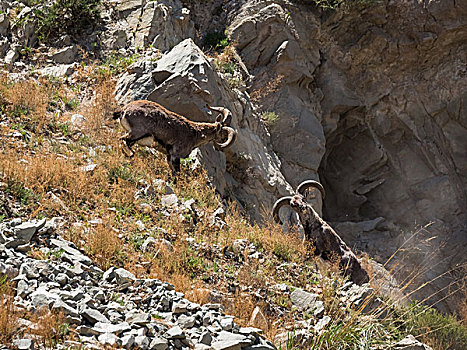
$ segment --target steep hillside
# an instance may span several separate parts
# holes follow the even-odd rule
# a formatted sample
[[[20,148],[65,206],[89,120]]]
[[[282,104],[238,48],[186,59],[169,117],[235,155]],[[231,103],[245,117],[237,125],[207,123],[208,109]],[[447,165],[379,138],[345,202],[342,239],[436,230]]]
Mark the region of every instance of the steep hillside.
[[[131,338],[139,348],[256,349],[292,348],[311,349],[409,349],[403,342],[418,346],[409,333],[436,349],[463,349],[466,345],[466,329],[455,317],[444,317],[423,303],[465,319],[466,237],[466,84],[467,2],[439,1],[424,3],[401,1],[321,3],[321,8],[310,1],[66,1],[5,1],[0,4],[0,57],[3,67],[0,78],[0,219],[0,303],[0,344],[29,348],[28,337],[45,347],[109,345],[128,346]],[[181,176],[175,184],[164,155],[153,149],[135,146],[136,156],[128,159],[121,150],[122,129],[111,116],[118,106],[135,99],[150,99],[195,121],[213,121],[216,117],[205,105],[228,107],[233,116],[231,124],[238,132],[234,145],[223,153],[210,144],[198,148],[182,161]],[[305,179],[318,179],[326,186],[326,199],[315,193],[307,199],[359,255],[370,274],[370,285],[359,287],[345,280],[338,271],[338,264],[326,262],[314,255],[312,244],[301,240],[302,230],[293,211],[281,210],[284,227],[272,223],[270,209],[277,198],[290,194]],[[98,311],[118,328],[103,328],[90,315],[88,308]],[[153,315],[143,322],[126,320],[126,312]],[[37,312],[50,322],[28,332],[29,322],[38,323]],[[80,298],[56,291],[61,287],[83,290]],[[242,326],[252,325],[262,330],[242,329],[220,311],[224,308]],[[142,303],[140,294],[152,288],[158,296]],[[182,311],[173,306],[179,302],[191,305]],[[30,236],[21,228],[38,225]],[[180,326],[184,336],[166,331]],[[31,220],[46,218],[45,228]],[[77,265],[73,253],[87,263]],[[101,284],[119,293],[108,293]],[[116,276],[115,267],[126,268]],[[53,314],[39,308],[48,305]],[[88,301],[99,294],[96,304]],[[67,276],[58,276],[63,267]]]

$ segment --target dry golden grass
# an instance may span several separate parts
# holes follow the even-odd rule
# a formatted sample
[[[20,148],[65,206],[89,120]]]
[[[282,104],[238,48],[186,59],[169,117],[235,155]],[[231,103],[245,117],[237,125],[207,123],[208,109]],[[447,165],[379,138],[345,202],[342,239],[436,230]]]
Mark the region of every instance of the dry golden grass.
[[[9,81],[6,76],[0,76],[0,97],[3,103],[6,107],[6,111],[12,114],[17,118],[23,120],[30,117],[31,126],[40,130],[46,121],[47,107],[50,100],[51,90],[44,82],[37,82],[32,80],[28,80],[16,83]]]
[[[264,86],[262,86],[251,92],[250,97],[251,95],[251,100],[255,102],[259,102],[264,99],[278,91],[282,84],[285,77],[284,75],[280,74],[269,80],[267,82]]]
[[[0,286],[0,344],[7,344],[11,343],[12,339],[16,333],[18,329],[18,320],[20,316],[20,312],[16,308],[13,303],[14,293],[13,289],[2,275]]]
[[[108,269],[113,265],[118,265],[118,260],[121,256],[122,252],[122,243],[117,234],[108,222],[104,224],[100,224],[91,229],[86,241],[87,241],[85,248],[93,259],[104,271]]]
[[[46,308],[42,308],[30,316],[30,321],[35,325],[28,331],[32,336],[36,343],[46,349],[55,349],[57,345],[63,341],[70,331],[70,325],[66,322],[66,318],[63,312],[53,312]]]

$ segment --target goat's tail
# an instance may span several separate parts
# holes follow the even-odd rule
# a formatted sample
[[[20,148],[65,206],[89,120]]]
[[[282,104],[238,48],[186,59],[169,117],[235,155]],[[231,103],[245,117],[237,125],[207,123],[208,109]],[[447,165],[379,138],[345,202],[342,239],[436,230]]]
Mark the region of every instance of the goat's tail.
[[[122,117],[123,113],[123,111],[122,110],[118,110],[114,112],[113,113],[113,119],[120,119]]]

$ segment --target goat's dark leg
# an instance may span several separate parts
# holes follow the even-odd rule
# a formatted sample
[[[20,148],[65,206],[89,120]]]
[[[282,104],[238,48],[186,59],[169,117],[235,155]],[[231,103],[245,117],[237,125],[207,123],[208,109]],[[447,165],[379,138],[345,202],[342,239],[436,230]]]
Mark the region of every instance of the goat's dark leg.
[[[124,153],[129,157],[133,157],[134,153],[131,149],[132,146],[138,141],[146,137],[150,137],[152,135],[148,133],[140,134],[142,133],[136,134],[132,132],[127,133],[129,134],[124,135],[121,139],[124,141],[123,148]]]
[[[175,185],[177,181],[177,175],[179,174],[180,170],[180,158],[172,155],[169,152],[167,155],[167,161],[170,168],[172,172],[173,182]]]

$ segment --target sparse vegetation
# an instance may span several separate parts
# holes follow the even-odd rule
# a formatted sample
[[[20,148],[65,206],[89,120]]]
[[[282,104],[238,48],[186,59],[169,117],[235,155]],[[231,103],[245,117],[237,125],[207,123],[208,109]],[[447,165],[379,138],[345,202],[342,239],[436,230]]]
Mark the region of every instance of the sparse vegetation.
[[[292,0],[296,3],[313,5],[324,10],[336,10],[342,6],[351,7],[364,7],[368,6],[372,4],[378,3],[378,0]]]
[[[240,67],[238,58],[235,49],[234,45],[227,45],[220,54],[215,54],[214,62],[218,71],[223,74],[227,82],[231,88],[242,88],[246,86],[246,84],[243,78]]]
[[[451,315],[444,315],[434,309],[417,302],[412,302],[407,309],[399,310],[399,322],[393,321],[403,332],[413,334],[421,341],[429,345],[436,350],[448,350],[467,349],[467,328],[455,317]]]
[[[221,51],[229,45],[229,40],[226,33],[226,30],[223,30],[219,31],[215,31],[207,33],[203,39],[202,46],[204,50],[208,50]]]
[[[267,126],[271,127],[275,125],[279,119],[279,115],[278,115],[274,112],[263,112],[261,116],[261,118],[265,123]]]
[[[118,135],[121,131],[109,117],[115,107],[113,73],[95,73],[89,82],[83,72],[83,88],[73,89],[64,82],[37,81],[33,80],[17,83],[4,78],[0,79],[0,102],[3,117],[0,159],[0,181],[6,185],[6,194],[21,205],[22,217],[63,216],[71,225],[63,227],[63,234],[86,252],[104,270],[111,266],[122,266],[139,276],[155,277],[171,283],[193,301],[204,303],[211,301],[210,288],[219,291],[227,312],[236,316],[236,323],[247,325],[255,307],[259,306],[267,321],[267,336],[272,340],[277,333],[289,329],[289,336],[281,348],[296,349],[301,339],[293,330],[294,318],[306,318],[304,314],[294,309],[289,296],[270,292],[271,285],[280,283],[320,293],[326,313],[333,318],[306,348],[311,349],[363,349],[396,341],[411,332],[436,350],[457,349],[465,344],[465,327],[453,318],[442,316],[431,309],[416,307],[388,313],[387,317],[378,320],[377,313],[363,316],[358,308],[341,308],[339,290],[346,282],[338,272],[338,266],[323,266],[317,271],[319,260],[315,258],[311,245],[303,244],[298,234],[284,235],[279,226],[267,221],[262,226],[250,223],[234,203],[227,206],[223,226],[212,221],[213,212],[221,205],[221,199],[209,182],[204,169],[192,169],[193,164],[188,160],[183,162],[180,177],[176,185],[170,184],[180,201],[194,199],[193,210],[175,214],[161,204],[165,190],[153,186],[155,179],[169,180],[169,169],[164,155],[141,148],[136,148],[137,156],[127,159],[119,148]],[[43,313],[41,317],[48,322],[37,334],[43,346],[53,347],[65,338],[70,328],[59,314]],[[16,321],[9,292],[4,287],[0,293],[0,342],[8,342],[15,333]],[[71,110],[86,117],[85,126],[77,131],[69,122]],[[96,91],[92,103],[77,103],[71,106],[69,101],[81,101],[87,83]],[[30,257],[50,259],[60,255],[60,250],[47,255],[32,251]],[[266,123],[274,123],[278,117],[275,113],[263,114]],[[142,245],[147,237],[154,238],[153,245],[142,251]],[[20,138],[9,135],[21,130],[29,134]],[[238,249],[238,238],[245,241],[244,248]],[[90,172],[82,168],[90,164],[96,165]],[[2,212],[3,220],[11,219],[11,214]],[[281,317],[274,313],[274,308],[281,310]],[[86,72],[99,68],[88,65]],[[255,255],[250,254],[250,244],[254,247]],[[122,302],[117,294],[112,300]]]
[[[42,0],[36,0],[35,3],[36,6],[28,17],[21,19],[22,22],[34,22],[36,25],[36,31],[39,41],[46,42],[51,40],[57,37],[61,34],[67,34],[73,37],[82,35],[90,28],[96,24],[100,17],[100,12],[101,0],[56,0],[52,3]]]
[[[126,68],[132,64],[137,61],[140,56],[141,55],[137,53],[130,56],[122,56],[117,53],[112,53],[106,57],[106,58],[102,63],[98,65],[97,73],[101,76],[106,76],[111,77],[124,72]]]
[[[16,333],[18,326],[18,320],[20,316],[20,313],[16,311],[13,302],[14,294],[15,294],[10,282],[6,275],[0,275],[0,343],[7,344],[11,343],[12,338]]]

